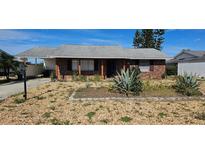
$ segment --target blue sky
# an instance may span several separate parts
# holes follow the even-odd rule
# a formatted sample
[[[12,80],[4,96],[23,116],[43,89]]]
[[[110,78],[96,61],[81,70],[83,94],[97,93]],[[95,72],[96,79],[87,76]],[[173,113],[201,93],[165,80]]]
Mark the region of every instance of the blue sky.
[[[14,30],[0,30],[0,49],[7,51],[9,53],[14,55],[18,53],[34,47],[44,46],[49,47],[55,47],[64,44],[71,44],[94,45],[120,45],[126,47],[132,48],[133,37],[135,32],[135,29],[111,29],[113,30],[105,29],[107,30],[99,29],[91,29],[87,30],[83,29],[75,30],[31,30],[28,29],[24,30],[18,30],[12,29]],[[205,50],[205,30],[181,30],[171,29],[166,31],[165,36],[165,40],[162,51],[166,53],[167,55],[171,56],[175,55],[183,49]]]

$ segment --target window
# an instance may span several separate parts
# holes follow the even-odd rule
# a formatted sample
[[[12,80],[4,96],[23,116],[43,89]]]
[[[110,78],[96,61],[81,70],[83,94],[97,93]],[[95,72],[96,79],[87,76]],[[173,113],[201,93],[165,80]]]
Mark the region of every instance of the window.
[[[138,61],[136,60],[129,60],[129,64],[132,65],[138,65]]]
[[[128,64],[129,62],[129,67],[132,68],[138,68],[138,60],[129,60]]]
[[[81,70],[84,71],[94,71],[94,60],[80,60]]]
[[[148,60],[140,60],[139,63],[139,68],[141,72],[149,72],[150,70],[150,61]]]
[[[80,60],[81,71],[94,71],[94,60]],[[72,60],[72,69],[73,71],[77,71],[78,69],[79,60]]]
[[[73,71],[77,71],[78,69],[78,65],[79,61],[77,60],[72,60],[72,69]]]

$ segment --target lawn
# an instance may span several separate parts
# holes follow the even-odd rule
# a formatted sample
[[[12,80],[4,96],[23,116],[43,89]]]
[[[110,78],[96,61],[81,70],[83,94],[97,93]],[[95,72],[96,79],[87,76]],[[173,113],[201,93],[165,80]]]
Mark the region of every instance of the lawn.
[[[81,90],[86,88],[88,92],[91,91],[90,95],[95,96],[101,96],[100,91],[106,91],[109,96],[111,94],[106,90],[110,88],[111,82],[104,81],[100,82],[73,82],[53,82],[47,83],[36,88],[28,89],[28,100],[24,101],[21,93],[20,94],[10,97],[0,103],[0,124],[66,124],[119,124],[205,124],[205,102],[197,100],[183,101],[147,101],[125,100],[76,101],[72,101],[68,99],[75,90]],[[173,80],[155,80],[151,81],[146,81],[146,87],[152,87],[147,89],[146,92],[142,93],[141,96],[153,95],[165,95],[169,96],[173,95],[176,96],[176,93],[171,89],[168,88],[174,84]],[[203,80],[201,86],[201,91],[205,93],[205,83]],[[80,95],[81,98],[88,95]],[[157,92],[160,88],[162,93]],[[93,93],[93,89],[96,89],[95,93]]]
[[[139,96],[138,96],[130,95],[128,97],[137,97],[141,96],[142,97],[178,97],[183,96],[177,93],[176,93],[173,87],[173,83],[167,82],[166,84],[159,82],[161,81],[156,82],[156,81],[151,83],[150,81],[144,81],[144,86],[143,90],[140,94]],[[99,87],[93,86],[92,87],[88,86],[87,87],[79,88],[74,96],[74,98],[95,98],[114,97],[127,97],[127,96],[126,95],[113,90],[111,87],[112,86],[103,86]]]

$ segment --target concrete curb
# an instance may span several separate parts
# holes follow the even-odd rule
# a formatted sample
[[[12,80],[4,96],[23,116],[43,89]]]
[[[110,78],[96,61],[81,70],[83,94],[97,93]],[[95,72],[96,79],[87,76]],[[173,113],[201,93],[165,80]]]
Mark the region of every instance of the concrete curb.
[[[74,100],[75,98],[74,97],[76,93],[76,91],[73,91],[73,92],[69,98],[69,100]]]
[[[74,98],[74,97],[76,93],[76,92],[75,90],[69,98],[69,100],[74,101],[93,101],[110,100],[128,100],[145,101],[183,101],[200,100],[205,101],[205,97],[204,96],[196,97],[185,97],[187,96],[179,97],[139,97],[141,96],[137,97],[109,97],[93,98]]]

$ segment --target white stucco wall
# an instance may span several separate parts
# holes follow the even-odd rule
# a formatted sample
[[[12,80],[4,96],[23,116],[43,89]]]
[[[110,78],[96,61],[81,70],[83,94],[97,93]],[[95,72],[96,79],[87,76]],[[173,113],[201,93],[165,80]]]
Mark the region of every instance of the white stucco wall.
[[[184,73],[196,75],[200,77],[205,77],[205,62],[195,62],[193,63],[178,63],[178,75],[183,75]]]
[[[47,70],[55,70],[56,63],[56,59],[44,59],[44,68]]]

